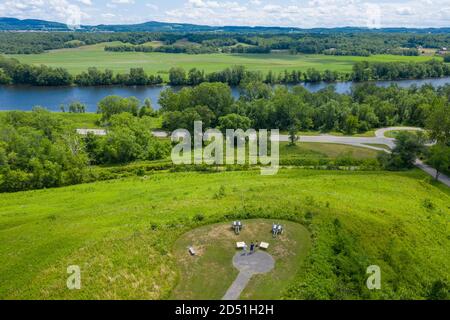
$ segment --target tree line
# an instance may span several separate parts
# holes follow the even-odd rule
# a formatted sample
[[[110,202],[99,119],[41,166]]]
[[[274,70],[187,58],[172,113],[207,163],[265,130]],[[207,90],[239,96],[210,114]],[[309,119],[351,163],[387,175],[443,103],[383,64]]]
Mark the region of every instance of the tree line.
[[[285,50],[291,53],[367,56],[375,54],[419,55],[418,47],[441,49],[439,48],[450,46],[450,38],[448,34],[442,33],[436,33],[424,34],[412,32],[379,32],[331,31],[310,31],[287,33],[237,32],[223,32],[219,33],[203,32],[113,32],[109,33],[95,32],[47,32],[19,33],[4,32],[0,33],[0,53],[15,54],[22,54],[41,53],[47,50],[76,47],[106,42],[120,42],[130,44],[114,48],[109,45],[108,50],[112,51],[131,50],[135,51],[144,50],[154,50],[162,52],[182,53],[202,53],[225,52],[248,53],[266,53],[272,50]],[[164,45],[160,48],[150,48],[144,44],[152,41],[160,41]],[[183,40],[184,44],[179,44],[179,40]]]
[[[11,59],[0,56],[0,84],[22,84],[38,86],[67,86],[71,85],[84,86],[121,85],[129,86],[140,85],[158,85],[164,82],[160,75],[149,75],[141,68],[131,68],[129,73],[119,73],[115,74],[109,69],[103,71],[93,67],[73,77],[65,68],[54,68],[43,65],[39,66],[24,64],[15,59]]]
[[[438,60],[432,59],[432,60],[420,63],[406,62],[388,62],[384,63],[374,62],[368,62],[364,61],[355,63],[353,67],[352,80],[357,81],[382,80],[420,79],[427,78],[437,78],[446,76],[450,76],[450,65]]]
[[[182,67],[174,67],[169,70],[169,79],[168,84],[177,86],[184,85],[197,85],[203,82],[222,82],[236,87],[245,79],[250,78],[270,84],[298,84],[304,82],[331,82],[351,80],[357,82],[375,80],[392,80],[432,78],[450,76],[450,65],[438,60],[431,60],[426,62],[411,62],[407,63],[399,62],[389,62],[385,63],[364,61],[356,63],[353,67],[352,73],[344,73],[330,70],[320,71],[311,67],[304,71],[295,70],[278,73],[270,71],[266,74],[256,71],[250,71],[241,66],[234,66],[220,71],[208,73],[196,68],[190,69],[187,73]],[[157,85],[165,83],[161,75],[148,75],[143,68],[131,68],[129,73],[114,73],[107,69],[103,71],[93,67],[73,77],[65,68],[54,68],[43,65],[38,66],[23,64],[17,60],[0,56],[0,84],[26,84],[38,86],[66,86],[70,85],[87,86],[120,85],[132,86],[137,85]]]
[[[327,132],[334,131],[350,134],[367,131],[375,128],[399,125],[406,125],[424,127],[431,112],[442,99],[447,105],[450,94],[450,85],[435,90],[432,86],[414,87],[403,89],[395,85],[385,88],[379,87],[373,84],[361,84],[353,87],[351,94],[337,94],[332,86],[314,93],[301,86],[296,86],[291,89],[284,86],[273,87],[260,81],[248,80],[240,86],[240,96],[238,100],[233,99],[230,88],[227,84],[219,83],[203,83],[195,87],[188,87],[175,92],[169,88],[162,92],[159,101],[161,108],[164,128],[170,131],[176,128],[182,128],[193,119],[202,121],[213,128],[220,124],[220,118],[232,114],[247,118],[252,128],[259,129],[276,128],[287,131],[294,126],[298,132],[310,130]]]

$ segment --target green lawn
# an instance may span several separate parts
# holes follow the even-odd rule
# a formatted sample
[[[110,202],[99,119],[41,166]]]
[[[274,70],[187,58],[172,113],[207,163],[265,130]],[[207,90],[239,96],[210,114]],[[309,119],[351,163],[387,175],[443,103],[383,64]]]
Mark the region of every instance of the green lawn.
[[[101,114],[91,113],[69,113],[52,113],[53,115],[66,121],[73,127],[78,129],[81,128],[92,129],[100,127],[99,122],[101,118]]]
[[[430,183],[430,179],[418,170],[400,173],[388,172],[351,172],[287,169],[274,176],[261,176],[258,171],[208,173],[158,173],[147,177],[122,179],[61,188],[0,195],[0,299],[168,299],[180,283],[180,258],[172,247],[182,235],[201,226],[238,219],[260,218],[296,221],[308,228],[312,235],[312,246],[303,266],[277,292],[278,296],[304,299],[389,298],[417,299],[429,297],[433,282],[449,278],[449,236],[450,192],[448,188]],[[365,287],[366,267],[373,264],[380,265],[382,272],[382,291],[370,291]],[[82,272],[82,290],[70,291],[66,287],[68,265],[79,265]],[[205,291],[209,286],[208,279],[204,280]]]
[[[417,134],[418,131],[412,130],[390,130],[392,131],[387,131],[385,134],[386,137],[391,138],[397,138],[397,136],[399,133],[406,132],[414,134]]]
[[[9,55],[25,63],[36,64],[43,64],[55,67],[64,67],[74,74],[84,71],[89,67],[107,68],[117,72],[128,72],[131,67],[142,67],[149,73],[154,74],[159,73],[167,78],[167,72],[171,67],[180,66],[187,70],[195,67],[209,72],[218,71],[234,65],[244,65],[250,70],[281,72],[285,70],[305,70],[312,67],[322,71],[328,69],[343,72],[351,72],[353,64],[358,61],[377,61],[381,62],[396,61],[426,61],[433,58],[428,56],[413,57],[390,55],[377,55],[369,57],[361,57],[314,55],[291,55],[287,53],[257,54],[202,54],[198,55],[180,54],[128,52],[104,52],[105,43],[77,48],[55,50],[42,54],[20,55]],[[118,43],[108,43],[113,45]]]
[[[87,113],[51,112],[52,116],[58,119],[65,121],[71,128],[78,129],[82,128],[89,129],[102,128],[99,122],[101,118],[101,114],[93,113]],[[152,129],[160,129],[162,125],[162,117],[152,117],[149,124]],[[7,115],[8,111],[0,111],[0,120]]]
[[[285,232],[275,239],[271,236],[272,220],[243,220],[244,227],[240,235],[235,235],[229,224],[216,224],[196,229],[184,235],[174,245],[174,255],[179,257],[180,277],[179,284],[174,291],[171,298],[176,300],[195,299],[221,299],[238,274],[238,270],[232,265],[233,256],[242,250],[236,250],[236,241],[243,241],[247,243],[264,241],[270,244],[268,252],[275,259],[275,268],[267,274],[254,276],[242,294],[241,298],[248,299],[261,299],[265,300],[281,298],[284,289],[294,278],[311,246],[310,234],[306,228],[300,224],[287,221],[276,221],[283,224]],[[195,257],[190,256],[186,248],[193,245],[197,252]],[[208,287],[204,285],[205,279],[208,279]]]
[[[361,159],[376,158],[379,153],[375,150],[347,145],[320,143],[297,142],[295,146],[291,146],[288,142],[280,143],[280,155],[282,160],[288,159],[305,158],[336,158],[345,155],[350,155],[356,159]]]

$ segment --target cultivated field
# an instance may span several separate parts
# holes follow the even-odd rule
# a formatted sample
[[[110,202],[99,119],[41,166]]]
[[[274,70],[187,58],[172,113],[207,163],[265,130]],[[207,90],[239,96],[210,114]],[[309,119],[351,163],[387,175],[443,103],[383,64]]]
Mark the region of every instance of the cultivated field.
[[[256,171],[209,173],[156,173],[146,177],[121,179],[54,189],[0,195],[0,298],[71,299],[129,299],[165,299],[170,297],[182,279],[179,261],[186,252],[180,252],[175,243],[184,234],[201,226],[238,219],[266,218],[270,220],[291,220],[302,224],[311,234],[312,246],[302,265],[298,265],[294,276],[281,286],[264,286],[265,296],[315,299],[372,298],[428,298],[434,282],[450,278],[449,236],[450,191],[439,185],[430,184],[430,178],[417,170],[401,173],[379,172],[351,172],[285,169],[275,176],[263,177]],[[365,287],[366,269],[371,264],[380,265],[382,272],[382,290],[370,291]],[[80,265],[83,289],[73,291],[66,289],[67,269],[68,265]]]
[[[157,53],[123,52],[104,52],[105,43],[77,48],[56,50],[42,54],[20,55],[9,55],[18,59],[22,62],[37,65],[43,64],[55,67],[64,67],[74,74],[84,71],[89,67],[96,67],[102,69],[110,69],[117,72],[128,72],[130,68],[141,67],[149,73],[154,74],[158,73],[167,78],[168,71],[171,67],[178,66],[188,70],[195,67],[209,72],[218,71],[234,65],[244,65],[250,70],[260,71],[265,73],[269,71],[280,72],[287,70],[305,70],[309,68],[315,68],[321,71],[328,69],[343,72],[351,72],[353,64],[358,61],[377,61],[381,62],[410,61],[418,62],[432,59],[432,57],[424,56],[412,57],[393,55],[376,55],[369,57],[362,57],[315,55],[291,55],[287,53],[257,54],[202,54],[198,55]]]

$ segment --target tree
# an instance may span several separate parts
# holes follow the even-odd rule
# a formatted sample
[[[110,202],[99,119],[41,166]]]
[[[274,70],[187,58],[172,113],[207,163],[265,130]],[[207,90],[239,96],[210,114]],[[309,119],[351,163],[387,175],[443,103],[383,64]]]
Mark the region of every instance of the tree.
[[[69,106],[69,112],[72,113],[85,113],[86,111],[86,106],[83,104],[79,102],[72,102]]]
[[[139,117],[149,116],[150,117],[154,116],[154,111],[152,107],[152,105],[150,99],[147,98],[146,100],[145,98],[144,105],[140,108],[139,113]]]
[[[444,54],[444,62],[449,63],[450,63],[450,54],[446,54],[445,56]]]
[[[205,106],[209,108],[215,115],[217,117],[228,114],[231,110],[231,107],[234,101],[231,91],[230,87],[223,83],[202,83],[196,87],[192,88],[191,95],[191,102],[190,106],[194,107],[197,106]]]
[[[135,116],[139,115],[138,114],[139,108],[140,103],[138,99],[134,97],[124,98],[117,96],[107,96],[98,103],[98,108],[97,113],[102,113],[102,122],[107,122],[113,115],[122,113],[127,112]]]
[[[228,129],[235,129],[233,130],[241,129],[245,131],[251,127],[251,121],[252,120],[247,117],[232,113],[225,116],[220,117],[219,120],[219,128],[223,131],[227,130]]]
[[[426,122],[426,126],[430,131],[430,136],[438,142],[443,144],[450,145],[450,104],[441,99],[435,99],[432,104],[431,113],[428,118]]]
[[[204,82],[204,72],[199,70],[195,68],[194,68],[189,71],[188,76],[187,84],[194,86]]]
[[[183,85],[186,84],[186,73],[184,69],[179,67],[174,67],[170,69],[169,74],[169,82],[170,84],[175,86],[179,85]]]
[[[350,135],[355,133],[359,126],[359,122],[358,117],[355,116],[351,114],[346,117],[346,118],[344,126],[345,133],[350,134]]]
[[[129,113],[120,113],[112,116],[110,120],[110,126],[107,137],[100,137],[100,143],[93,141],[91,136],[89,140],[88,148],[93,151],[99,158],[97,163],[124,163],[137,160],[156,160],[167,156],[170,152],[170,144],[166,142],[162,142],[153,136],[150,126],[148,124],[148,117],[139,118],[134,116]]]
[[[272,91],[271,87],[267,84],[260,82],[252,82],[254,81],[250,82],[241,83],[240,88],[240,99],[247,101],[251,101],[259,99],[268,99],[272,96]]]
[[[309,68],[306,73],[305,76],[307,82],[319,82],[322,80],[322,76],[320,72],[317,70],[313,68]]]
[[[184,112],[178,111],[167,112],[163,114],[163,128],[170,131],[174,131],[178,129],[184,129],[193,132],[194,126],[194,121],[202,121],[202,116],[193,108],[189,108],[182,111]]]
[[[11,77],[7,74],[4,70],[0,69],[0,83],[1,85],[10,84],[12,81]]]
[[[396,145],[391,154],[389,155],[383,154],[380,156],[380,160],[384,167],[390,170],[407,169],[414,167],[415,162],[419,154],[424,151],[424,138],[419,134],[412,133],[406,132],[400,132],[396,138]]]
[[[435,170],[436,168],[436,174],[435,179],[438,180],[441,173],[449,170],[450,164],[450,147],[442,144],[438,144],[432,147],[431,147],[429,156],[427,161]]]
[[[132,68],[131,67],[127,85],[135,85],[139,86],[140,85],[144,85],[148,84],[149,79],[144,70],[142,69],[144,68]]]
[[[299,139],[299,136],[297,136],[297,132],[299,131],[300,127],[298,120],[294,120],[292,124],[293,125],[290,125],[288,129],[289,135],[290,145],[293,146],[294,146]]]

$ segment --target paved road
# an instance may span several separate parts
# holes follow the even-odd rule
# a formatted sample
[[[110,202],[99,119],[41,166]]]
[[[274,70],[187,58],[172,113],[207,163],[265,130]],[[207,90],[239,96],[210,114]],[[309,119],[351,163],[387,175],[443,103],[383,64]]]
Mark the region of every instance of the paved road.
[[[368,148],[380,151],[385,151],[386,149],[373,145],[386,145],[390,148],[393,148],[395,145],[394,139],[382,137],[354,137],[342,136],[322,135],[317,136],[300,136],[299,139],[300,142],[325,143],[344,144],[353,146],[362,147]],[[280,135],[280,141],[285,142],[290,141],[288,135]]]
[[[373,146],[376,145],[385,145],[391,149],[395,148],[395,139],[384,136],[387,131],[423,131],[423,129],[414,127],[390,127],[380,129],[375,132],[375,137],[363,137],[341,136],[334,136],[325,134],[317,136],[300,136],[300,141],[303,142],[333,143],[339,144],[343,144],[372,149],[382,151],[386,151],[386,149],[381,147]],[[280,141],[286,142],[290,141],[289,136],[285,135],[280,135]]]
[[[316,136],[299,136],[299,142],[325,143],[342,144],[371,149],[390,153],[390,151],[377,145],[384,145],[391,149],[395,148],[395,139],[386,137],[385,134],[389,131],[423,131],[423,129],[415,127],[391,127],[379,129],[375,133],[375,137],[360,137],[338,136],[334,136],[325,134]],[[436,173],[436,170],[418,160],[417,159],[416,166],[431,176],[435,177]],[[106,130],[98,129],[76,129],[79,134],[85,135],[89,132],[98,135],[105,135],[107,134]],[[442,174],[441,174],[438,180],[446,185],[450,187],[450,178]],[[152,133],[157,137],[168,137],[167,133],[163,131],[156,131]],[[279,135],[279,141],[284,142],[290,141],[289,136],[287,135]]]
[[[316,136],[300,136],[300,141],[305,142],[310,142],[333,143],[349,145],[373,149],[390,153],[390,151],[380,147],[370,146],[371,145],[385,145],[392,149],[395,147],[395,139],[386,137],[385,134],[389,131],[423,131],[423,129],[415,127],[391,127],[379,129],[375,133],[375,137],[343,137],[326,135]],[[415,165],[422,170],[433,177],[436,177],[436,170],[430,166],[417,159]],[[438,179],[442,183],[450,187],[450,178],[443,174],[441,174]],[[285,135],[280,135],[280,141],[289,141],[289,137]]]
[[[430,166],[423,163],[421,160],[417,159],[415,165],[422,170],[430,175],[434,177],[436,177],[436,170]],[[440,174],[438,180],[442,183],[450,187],[450,177],[447,176],[443,174]]]

